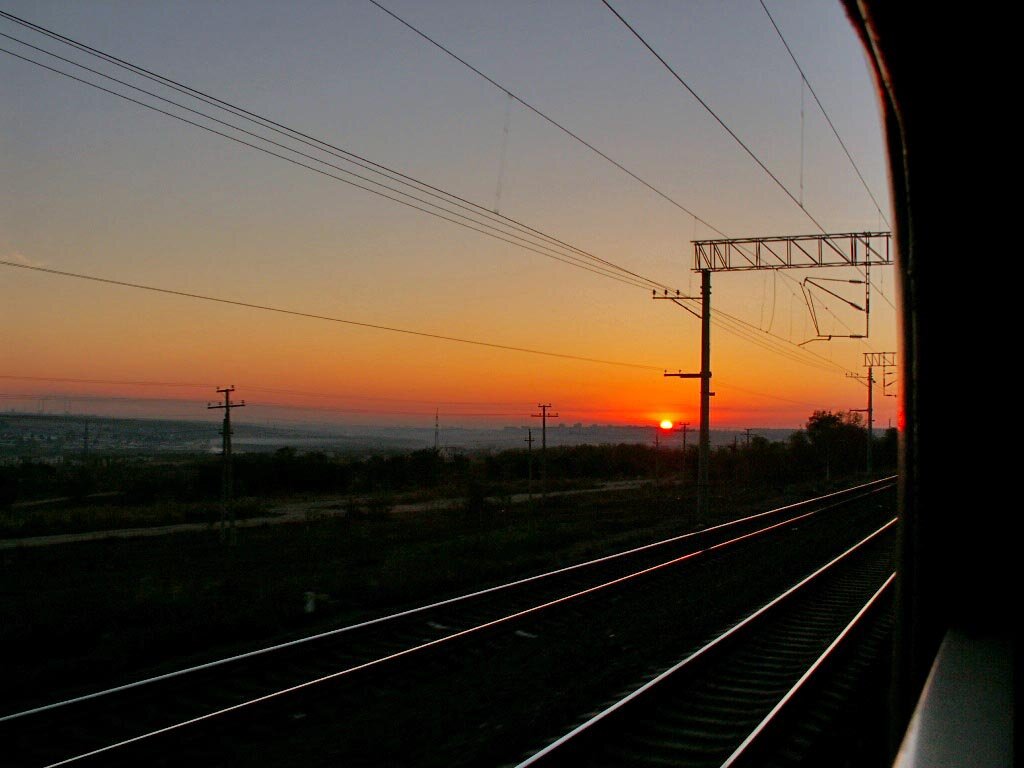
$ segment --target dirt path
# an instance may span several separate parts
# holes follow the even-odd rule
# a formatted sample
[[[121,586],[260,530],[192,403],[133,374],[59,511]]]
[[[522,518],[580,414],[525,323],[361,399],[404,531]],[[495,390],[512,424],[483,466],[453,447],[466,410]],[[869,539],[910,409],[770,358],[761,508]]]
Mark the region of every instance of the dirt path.
[[[19,538],[0,539],[0,550],[13,549],[20,547],[40,547],[113,538],[134,538],[158,536],[189,532],[215,530],[216,526],[208,523],[184,523],[172,525],[115,529]],[[240,528],[303,521],[313,516],[322,517],[346,515],[345,506],[352,498],[345,496],[319,498],[313,501],[289,502],[272,507],[268,510],[269,515],[238,520],[235,525]],[[390,514],[401,514],[453,508],[464,502],[464,498],[450,498],[408,503],[399,503],[391,506]],[[644,480],[607,481],[591,488],[550,492],[548,496],[559,496],[612,491],[639,487],[650,481]],[[510,496],[511,503],[522,503],[530,498],[528,494],[521,493]]]

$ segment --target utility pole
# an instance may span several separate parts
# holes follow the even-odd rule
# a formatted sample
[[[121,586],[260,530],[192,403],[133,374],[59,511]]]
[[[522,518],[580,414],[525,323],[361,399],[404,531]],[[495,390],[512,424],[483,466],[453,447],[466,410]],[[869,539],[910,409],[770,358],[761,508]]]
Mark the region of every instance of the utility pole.
[[[698,468],[698,512],[703,517],[708,514],[710,507],[709,498],[710,420],[710,398],[713,394],[710,389],[711,374],[710,363],[711,276],[711,271],[706,269],[701,271],[701,345],[701,367],[699,455]]]
[[[846,377],[865,381],[868,388],[867,408],[849,409],[850,412],[865,413],[867,418],[866,472],[870,474],[872,470],[872,444],[873,436],[872,432],[873,416],[873,366],[868,366],[868,370],[867,374],[846,373]]]
[[[855,412],[867,412],[867,437],[866,460],[866,470],[870,474],[873,469],[872,451],[873,437],[873,384],[875,383],[874,370],[875,366],[883,368],[883,380],[887,368],[895,366],[895,352],[864,352],[864,365],[867,369],[867,374],[847,374],[847,377],[865,380],[868,390],[867,409],[850,409]]]
[[[745,436],[745,448],[749,448],[751,439],[751,432],[752,432],[751,428],[747,428],[744,430]]]
[[[655,426],[655,444],[654,467],[654,475],[655,487],[657,488],[659,484],[660,466],[659,468],[660,456],[660,431],[661,429],[660,424]]]
[[[710,397],[715,396],[710,387],[711,375],[710,364],[711,275],[711,269],[701,269],[701,311],[699,317],[701,321],[701,369],[699,373],[664,373],[664,376],[692,379],[699,378],[701,382],[700,393],[700,412],[698,470],[698,513],[703,517],[709,510],[710,408]],[[685,299],[695,299],[696,297],[679,296],[678,291],[674,297],[666,292],[661,296],[654,295],[653,298],[671,300],[692,314],[696,314],[686,305],[680,302]]]
[[[439,450],[439,410],[435,409],[435,418],[434,441],[434,451],[436,455]]]
[[[533,483],[532,460],[532,446],[534,439],[532,436],[532,429],[528,428],[528,434],[524,441],[528,446],[528,501],[532,502],[532,489]]]
[[[547,486],[546,480],[547,476],[546,469],[546,422],[548,418],[556,418],[560,415],[557,413],[548,413],[548,409],[552,408],[551,404],[538,404],[537,408],[541,409],[541,413],[537,414],[532,414],[531,417],[542,418],[541,470],[542,498],[546,498]]]
[[[224,409],[224,415],[222,433],[222,503],[220,527],[222,541],[225,535],[225,522],[233,490],[231,440],[232,431],[230,415],[233,408],[246,406],[244,400],[235,403],[231,403],[231,394],[236,388],[232,385],[225,388],[217,388],[217,392],[224,395],[224,403],[208,403],[208,409]],[[230,516],[230,522],[233,542],[235,535],[235,523],[233,512]]]
[[[681,432],[683,436],[682,441],[682,458],[681,467],[682,481],[685,486],[686,455],[687,443],[687,434],[689,430],[690,422],[682,422],[676,430],[677,432]]]
[[[868,390],[867,413],[867,435],[866,458],[866,465],[867,473],[870,475],[873,469],[872,454],[873,432],[873,386],[874,382],[873,367],[869,365],[867,377]]]

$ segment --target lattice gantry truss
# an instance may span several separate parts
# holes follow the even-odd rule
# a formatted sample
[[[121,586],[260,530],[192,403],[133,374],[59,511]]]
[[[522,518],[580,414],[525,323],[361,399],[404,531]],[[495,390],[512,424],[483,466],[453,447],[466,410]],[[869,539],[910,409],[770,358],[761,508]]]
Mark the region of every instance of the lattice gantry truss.
[[[890,244],[891,232],[861,232],[854,233],[718,239],[694,241],[694,271],[739,271],[834,267],[863,267],[891,265],[893,261]]]

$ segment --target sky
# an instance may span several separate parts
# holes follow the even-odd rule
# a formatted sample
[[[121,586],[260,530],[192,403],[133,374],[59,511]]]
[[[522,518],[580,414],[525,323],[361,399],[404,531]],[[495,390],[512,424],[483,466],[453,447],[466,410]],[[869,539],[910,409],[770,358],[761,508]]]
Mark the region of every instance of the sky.
[[[537,403],[551,403],[570,423],[698,422],[698,382],[662,376],[662,371],[699,369],[700,321],[670,302],[651,300],[650,291],[466,229],[0,53],[0,260],[368,324],[566,355],[558,357],[441,340],[0,266],[0,408],[216,419],[205,407],[218,386],[234,384],[248,420],[428,426],[438,410],[443,423],[486,426],[528,423]],[[808,90],[759,2],[615,2],[611,3],[804,205],[803,211],[599,0],[563,0],[557,3],[381,0],[383,5],[699,217],[698,221],[469,70],[370,2],[59,2],[4,0],[2,10],[433,185],[687,295],[699,292],[692,239],[730,237],[817,233],[807,211],[830,233],[888,229]],[[896,350],[894,269],[872,269],[871,337],[804,343],[816,335],[798,283],[806,278],[856,279],[856,272],[832,270],[714,274],[712,308],[747,323],[745,339],[716,324],[712,330],[712,428],[800,427],[814,410],[865,408],[863,352]],[[882,129],[866,60],[838,2],[765,3],[887,217],[889,200]],[[281,137],[316,160],[271,146],[14,42],[13,37],[242,126],[244,122],[1,18],[0,46],[341,177],[317,159],[360,170]],[[864,315],[818,291],[820,331],[839,335],[864,328]],[[876,388],[876,425],[896,424],[896,399]],[[864,287],[829,283],[836,291],[862,303]]]

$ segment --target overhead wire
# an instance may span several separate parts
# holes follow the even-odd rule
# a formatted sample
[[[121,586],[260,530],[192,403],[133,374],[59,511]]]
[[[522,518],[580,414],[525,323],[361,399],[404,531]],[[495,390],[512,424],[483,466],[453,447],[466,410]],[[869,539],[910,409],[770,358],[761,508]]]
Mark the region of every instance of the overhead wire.
[[[644,364],[609,360],[503,344],[359,321],[230,299],[138,283],[61,270],[0,259],[0,265],[53,275],[110,285],[240,307],[388,332],[482,347],[585,362],[638,369],[662,371],[662,367]]]
[[[348,180],[337,177],[320,169],[305,164],[288,157],[278,154],[274,152],[229,135],[187,119],[178,115],[173,114],[144,103],[125,95],[111,90],[61,71],[40,62],[38,62],[10,51],[4,48],[0,47],[0,52],[4,52],[42,67],[63,75],[77,81],[88,85],[111,94],[169,116],[224,137],[241,143],[298,165],[302,167],[331,177],[348,184],[352,184],[371,192],[393,199],[391,197],[376,190],[365,188]],[[766,346],[762,342],[758,345],[771,351],[775,351],[792,360],[797,361],[806,362],[798,357]],[[395,199],[396,202],[416,208],[432,215],[439,215],[431,211],[420,208],[404,201]],[[26,266],[13,262],[2,262],[9,266]],[[605,274],[603,276],[610,277],[613,279],[618,279],[622,282],[626,282],[617,276]],[[629,283],[638,287],[648,288],[651,286],[635,283]],[[726,328],[737,335],[743,335],[734,329]],[[576,265],[593,272],[588,266]],[[97,279],[87,276],[78,276],[87,279]],[[520,247],[526,247],[529,251],[533,249],[520,244]],[[753,337],[747,336],[748,340],[753,340]],[[468,226],[457,222],[452,222],[464,226]],[[1,33],[0,34],[6,37],[11,37]],[[468,228],[475,229],[473,226]],[[441,218],[447,218],[442,215]],[[500,237],[496,239],[504,239]]]
[[[662,198],[720,235],[726,236],[694,212],[599,149],[503,85],[492,78],[460,56],[376,0],[367,0],[372,4],[423,39],[461,64],[551,125],[581,144]]]
[[[797,344],[782,336],[764,330],[732,314],[719,309],[712,312],[712,324],[767,351],[773,352],[792,361],[830,372],[849,372],[849,369]],[[687,299],[695,305],[699,307],[699,299]]]
[[[101,384],[108,384],[138,386],[153,386],[195,388],[209,388],[213,385],[185,382],[169,382],[145,380],[121,380],[63,377],[51,377],[5,374],[0,374],[0,379],[60,383]]]
[[[710,106],[675,70],[619,12],[606,0],[601,0],[611,13],[616,16],[619,20],[663,66],[698,102],[714,119],[721,126],[771,179],[805,214],[821,232],[825,234],[825,229],[788,188]]]
[[[818,229],[823,234],[828,234],[823,226],[797,197],[760,158],[697,92],[678,73],[624,17],[614,8],[608,0],[600,0],[604,5],[691,95],[707,112],[736,142]],[[895,306],[884,293],[879,293],[895,310]],[[864,274],[863,270],[857,270]]]
[[[892,228],[876,198],[847,146],[843,140],[826,109],[814,89],[777,23],[763,0],[759,1],[771,24],[798,71],[803,83],[811,94],[840,145],[882,220],[887,228]]]
[[[242,383],[237,388],[246,392],[261,392],[337,400],[364,400],[394,403],[429,405],[434,407],[419,411],[394,411],[368,408],[303,406],[289,403],[255,401],[249,398],[247,406],[330,412],[343,412],[394,415],[432,416],[438,413],[446,417],[522,416],[524,412],[469,412],[457,410],[439,411],[438,406],[453,408],[464,407],[496,407],[515,408],[523,404],[518,401],[454,401],[429,398],[397,398],[336,392],[332,393],[264,386]],[[105,379],[5,374],[0,374],[0,379],[38,382],[157,387],[177,387],[210,390],[215,389],[214,385],[189,382],[123,379]],[[133,397],[121,395],[96,395],[48,392],[44,393],[0,393],[0,399],[99,402],[109,400],[121,402],[147,402],[151,401],[196,404],[206,401],[180,398]],[[820,405],[743,387],[717,378],[717,388],[733,389],[758,397],[812,407]],[[562,406],[558,409],[565,414],[613,414],[621,416],[624,412],[616,407]]]
[[[486,208],[475,203],[463,199],[450,193],[403,174],[394,170],[365,159],[322,141],[306,135],[292,129],[243,109],[222,101],[213,97],[169,79],[151,72],[135,65],[129,63],[98,50],[83,44],[34,24],[26,21],[4,11],[0,11],[0,17],[6,18],[27,27],[35,30],[52,38],[71,45],[77,49],[84,51],[97,56],[107,61],[118,65],[149,78],[194,97],[199,98],[206,103],[221,107],[234,114],[238,115],[283,134],[289,136],[289,138],[296,138],[292,134],[302,137],[302,142],[308,145],[316,146],[310,143],[315,141],[316,145],[323,145],[330,148],[329,154],[334,154],[334,152],[339,152],[345,155],[349,154],[378,168],[382,168],[392,173],[396,174],[402,178],[423,186],[440,193],[455,198],[455,199],[479,209],[484,212],[489,213]],[[513,99],[537,114],[548,122],[551,123],[570,136],[618,167],[623,171],[643,184],[685,212],[693,217],[694,221],[694,226],[699,221],[710,229],[725,237],[725,233],[715,227],[688,209],[655,188],[651,184],[640,178],[631,171],[609,157],[574,133],[544,114],[521,98],[504,87],[480,71],[451,51],[405,21],[379,3],[374,0],[368,0],[373,4],[434,45],[466,66],[480,76],[505,93],[512,99]],[[124,99],[131,101],[140,105],[175,118],[225,137],[237,142],[241,143],[293,163],[305,168],[328,176],[368,191],[388,198],[407,206],[416,208],[428,214],[438,216],[436,212],[422,209],[403,200],[396,200],[388,195],[381,193],[377,190],[372,189],[368,189],[359,184],[355,184],[349,180],[337,178],[333,174],[327,173],[320,169],[308,166],[300,162],[288,157],[279,155],[262,147],[256,146],[232,136],[225,135],[220,132],[203,125],[194,122],[175,114],[169,113],[147,104],[140,102],[122,94],[110,90],[91,82],[83,80],[67,73],[60,71],[41,63],[4,49],[0,49],[5,52],[29,62],[53,71],[57,73],[107,92]],[[169,100],[133,85],[129,83],[125,83],[104,73],[94,70],[76,62],[66,59],[44,49],[40,49],[22,41],[17,41],[24,44],[68,62],[104,77],[113,80],[136,90],[141,91],[161,100],[200,115],[237,130],[276,145],[314,160],[314,161],[328,165],[342,171],[342,172],[352,174],[351,172],[334,166],[319,158],[313,158],[291,147],[285,147],[263,136],[249,132],[232,124],[221,121],[219,119]],[[621,267],[610,262],[607,262],[584,251],[554,238],[544,233],[521,224],[513,219],[503,216],[497,215],[500,219],[517,224],[535,233],[539,236],[557,243],[567,248],[609,265],[616,270],[621,270],[624,274],[633,276],[639,280],[645,281],[651,285],[644,285],[640,283],[623,280],[621,275],[615,274],[609,274],[606,272],[597,270],[588,265],[584,265],[573,262],[568,262],[574,266],[578,266],[589,271],[597,271],[597,274],[619,280],[635,286],[648,288],[652,285],[662,288],[667,287],[662,284],[631,272]],[[729,327],[726,323],[724,326],[726,330],[751,341],[757,337],[752,334],[743,335],[742,331],[734,327]],[[770,351],[776,352],[792,360],[799,360],[802,362],[809,362],[791,354],[784,354],[790,350],[781,350],[777,347],[770,347]],[[473,226],[470,226],[457,221],[453,221],[445,216],[441,215],[438,217],[479,232],[480,230]],[[808,350],[804,350],[791,341],[782,337],[776,337],[781,339],[794,347],[802,351],[811,352]],[[735,317],[731,317],[732,320],[747,326],[756,327]],[[531,247],[518,243],[511,243],[511,244],[538,252]],[[629,26],[610,5],[605,3],[628,27]],[[547,253],[540,254],[545,255],[558,260],[562,261],[563,259],[551,255]],[[828,362],[825,357],[811,353],[812,355]],[[436,207],[441,207],[433,203],[421,201],[428,205]],[[490,236],[495,237],[494,233],[482,232],[480,233]],[[459,214],[440,208],[453,215],[459,216]],[[380,183],[374,180],[367,180],[371,183],[380,185]],[[498,235],[496,239],[509,241]],[[409,194],[397,190],[398,194],[407,195]],[[473,222],[484,226],[488,226],[482,222],[477,222]],[[399,179],[392,179],[400,181],[400,183],[408,183]],[[345,157],[345,161],[352,162],[349,158]],[[365,178],[357,174],[353,174],[362,179]],[[3,35],[11,39],[16,40],[8,35]],[[516,237],[510,233],[505,233],[512,237]],[[321,146],[316,149],[323,151]],[[466,207],[459,205],[460,209]],[[666,67],[669,66],[662,60]],[[833,363],[836,367],[843,368]],[[567,254],[560,254],[567,256],[572,257]],[[723,125],[728,131],[728,127]],[[774,333],[769,335],[776,336]],[[765,171],[769,170],[765,167]],[[412,186],[410,183],[406,185]],[[721,310],[720,312],[715,314],[721,314]],[[772,172],[768,171],[769,175]],[[18,266],[22,265],[11,264]],[[633,30],[635,35],[637,33]],[[657,54],[651,49],[653,53]],[[418,200],[420,198],[413,198]]]
[[[479,227],[451,217],[467,218],[459,214],[402,192],[396,193],[444,211],[450,216],[353,181],[229,134],[144,102],[4,48],[0,47],[1,52],[122,99],[285,161],[297,166],[465,228],[538,254],[631,286],[648,290],[653,286],[664,287],[662,283],[643,278],[637,279],[598,264],[588,264],[575,255],[554,252],[542,245],[525,243],[522,238],[509,233],[497,234],[485,222],[473,221]],[[285,149],[303,156],[309,156],[293,148]],[[340,169],[344,173],[366,180],[357,174]],[[326,161],[313,158],[317,162],[337,168]],[[271,144],[280,145],[264,137],[258,137]],[[373,180],[369,182],[396,191]],[[233,125],[234,130],[250,133]],[[203,115],[218,122],[222,121]]]
[[[513,99],[532,112],[605,160],[656,194],[692,217],[695,229],[698,222],[723,238],[729,238],[727,234],[613,158],[520,96],[516,94],[438,41],[376,0],[367,0],[372,4],[429,43],[476,74],[487,82]],[[800,201],[795,201],[819,228],[823,233],[825,229],[808,213]],[[775,178],[774,174],[754,155],[756,160],[768,174]],[[742,144],[741,140],[719,119],[720,123]],[[630,28],[628,23],[609,5],[609,9],[614,13]],[[694,96],[710,111],[709,107],[691,90]],[[662,58],[648,46],[651,51],[668,67]],[[792,194],[783,186],[790,198],[795,200]],[[887,300],[884,293],[879,293]]]
[[[445,190],[326,141],[307,134],[154,72],[4,11],[0,11],[0,17],[10,21],[140,76],[207,104],[223,110],[294,140],[415,189],[438,197],[465,210],[513,225],[587,257],[640,279],[646,279],[629,270],[507,216]],[[57,55],[38,48],[49,55]],[[85,66],[72,61],[77,66]]]

